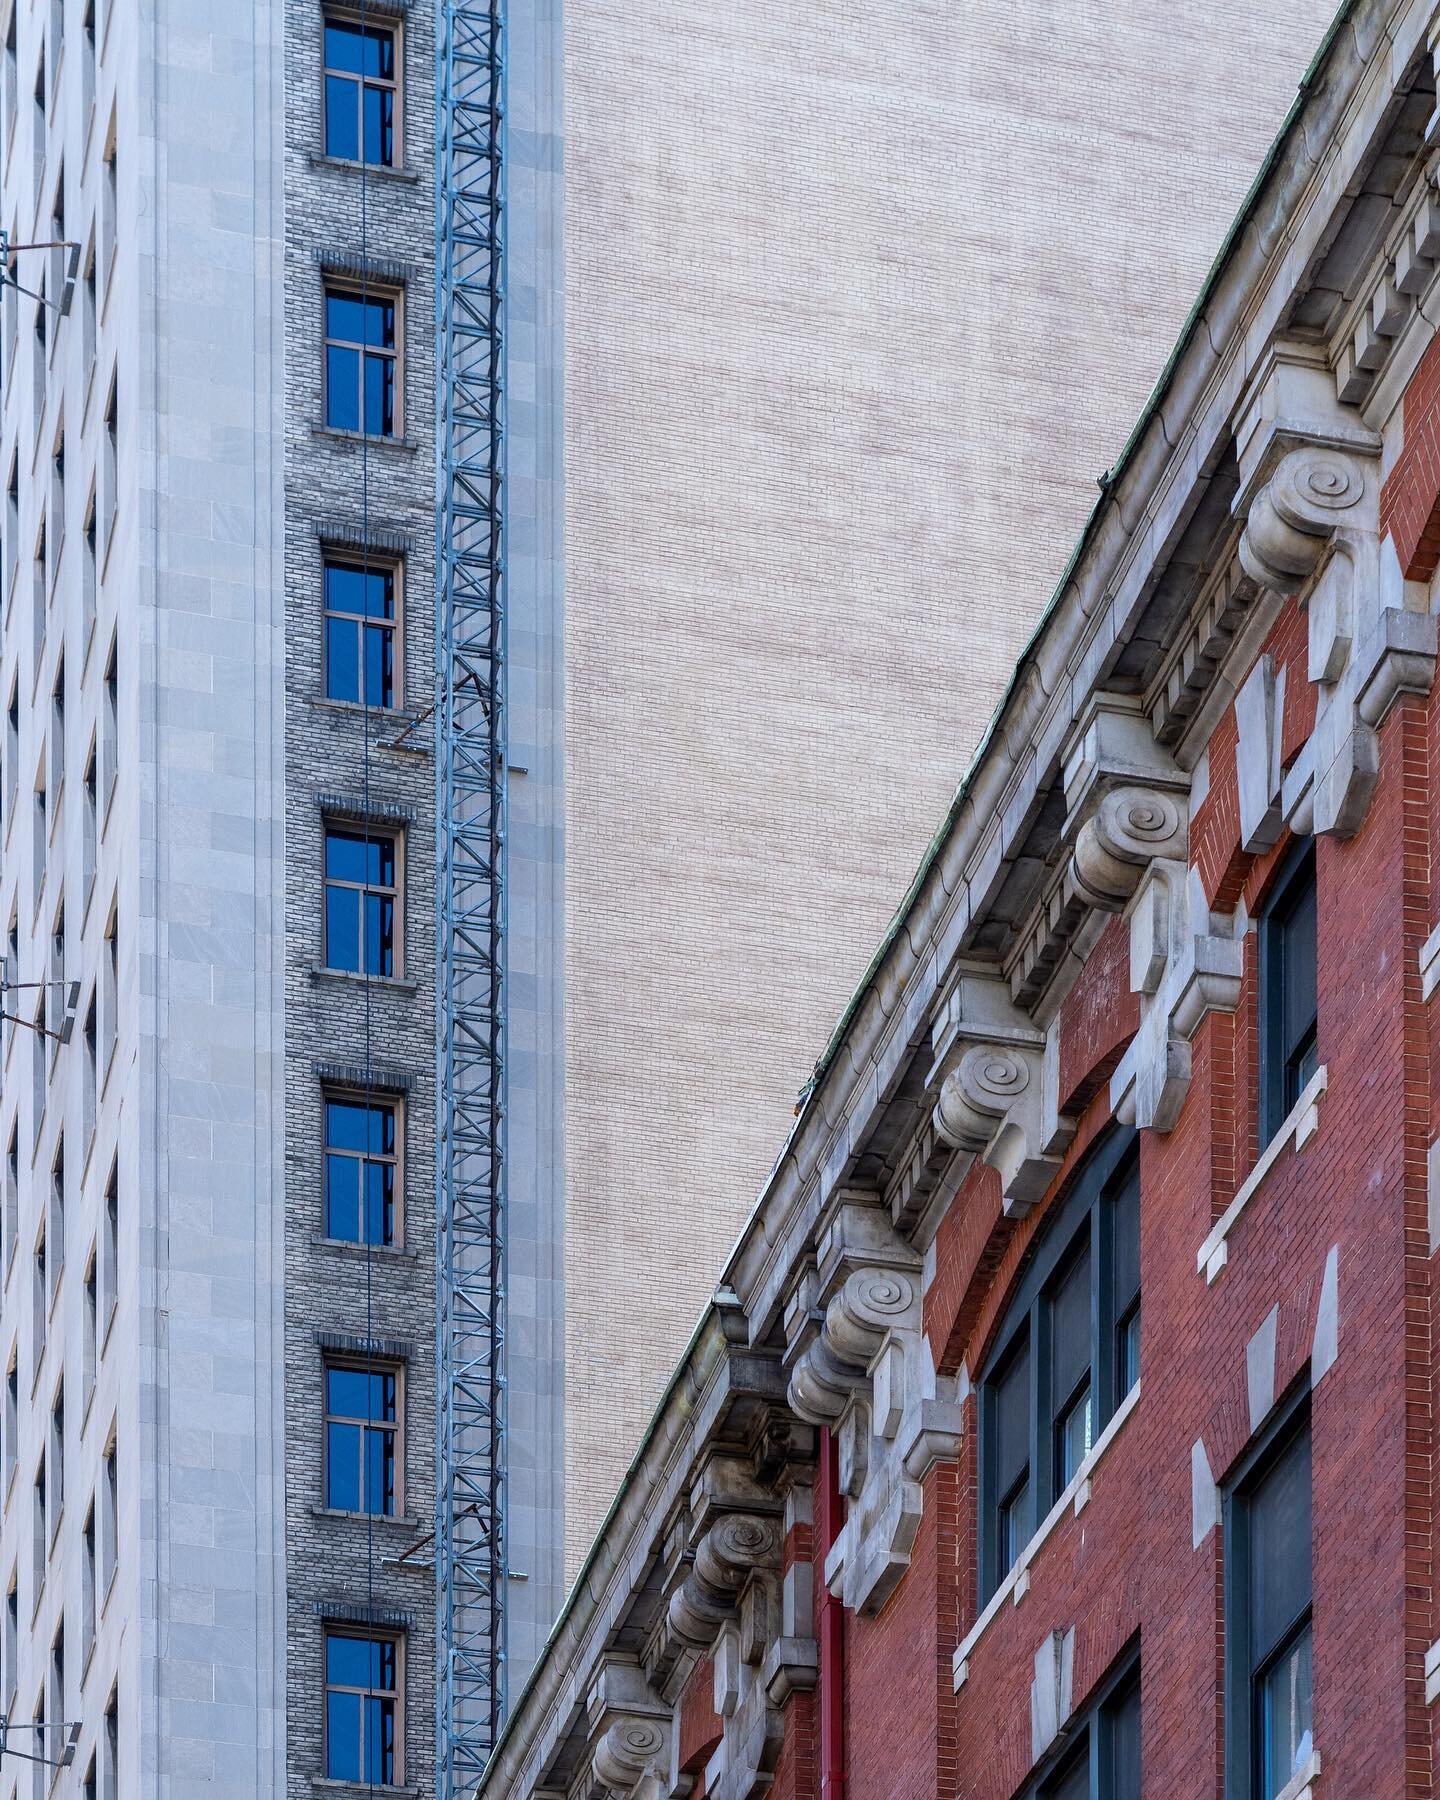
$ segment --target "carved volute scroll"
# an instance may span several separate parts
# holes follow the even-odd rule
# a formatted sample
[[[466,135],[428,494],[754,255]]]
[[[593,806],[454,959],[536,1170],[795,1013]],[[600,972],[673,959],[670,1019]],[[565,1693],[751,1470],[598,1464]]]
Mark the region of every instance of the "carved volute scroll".
[[[992,974],[966,971],[956,981],[941,1012],[934,1039],[936,1072],[941,1072],[932,1126],[941,1141],[966,1155],[983,1157],[1000,1174],[1006,1212],[1017,1216],[1028,1210],[1045,1192],[1059,1168],[1060,1157],[1074,1130],[1070,1122],[1056,1116],[1044,1079],[1045,1035],[1011,999],[1006,983]]]
[[[816,1434],[791,1422],[759,1435],[751,1451],[731,1450],[709,1457],[692,1483],[672,1532],[668,1599],[662,1628],[648,1660],[658,1669],[673,1670],[665,1692],[673,1692],[700,1655],[712,1658],[721,1740],[705,1768],[705,1792],[715,1800],[752,1800],[768,1791],[784,1738],[784,1705],[793,1691],[813,1687],[819,1666],[807,1576],[784,1573],[784,1539],[798,1506],[808,1519]]]
[[[578,1791],[587,1800],[667,1800],[689,1792],[691,1782],[678,1783],[672,1777],[673,1722],[671,1708],[653,1692],[635,1658],[613,1653],[600,1662],[587,1699],[590,1752],[587,1771]]]
[[[741,1594],[752,1577],[778,1575],[782,1556],[782,1530],[779,1518],[739,1512],[721,1514],[694,1546],[692,1570],[672,1595],[669,1607],[670,1628],[682,1642],[708,1652],[723,1624],[737,1613]]]
[[[1313,733],[1284,776],[1280,808],[1285,823],[1298,832],[1351,837],[1364,822],[1379,774],[1379,726],[1399,694],[1429,692],[1436,658],[1436,624],[1425,587],[1405,582],[1391,539],[1378,536],[1380,468],[1377,454],[1320,443],[1289,449],[1251,500],[1238,553],[1248,573],[1278,594],[1297,593],[1308,615],[1308,678],[1319,688]]]
[[[1331,544],[1350,561],[1363,559],[1376,534],[1378,522],[1378,466],[1373,459],[1323,444],[1293,449],[1280,460],[1269,480],[1251,502],[1239,550],[1241,565],[1260,584],[1282,594],[1302,589]],[[1323,678],[1312,668],[1311,679]]]
[[[936,1462],[957,1456],[961,1433],[961,1407],[956,1379],[939,1376],[923,1328],[920,1260],[915,1250],[894,1232],[882,1207],[855,1200],[842,1204],[822,1237],[817,1268],[802,1278],[786,1312],[791,1404],[800,1416],[837,1431],[842,1488],[850,1500],[846,1522],[828,1557],[824,1576],[831,1591],[852,1611],[878,1612],[908,1567],[923,1506],[922,1481]]]
[[[1076,889],[1093,905],[1103,911],[1121,911],[1135,892],[1149,867],[1158,858],[1184,860],[1188,853],[1188,800],[1185,795],[1164,789],[1130,784],[1113,788],[1102,797],[1094,813],[1079,830],[1072,859]]]

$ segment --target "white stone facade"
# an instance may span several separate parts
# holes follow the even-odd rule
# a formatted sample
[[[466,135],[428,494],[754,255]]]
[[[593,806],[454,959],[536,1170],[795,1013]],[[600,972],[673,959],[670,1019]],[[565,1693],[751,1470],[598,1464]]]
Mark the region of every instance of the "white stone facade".
[[[193,0],[6,7],[3,224],[14,243],[49,238],[63,179],[63,233],[83,244],[80,286],[67,319],[50,314],[42,365],[31,298],[8,294],[1,449],[11,501],[4,529],[5,844],[0,898],[24,983],[59,974],[80,987],[73,1038],[55,1049],[23,1027],[7,1031],[0,1136],[12,1145],[0,1359],[16,1371],[16,1416],[6,1419],[7,1496],[0,1533],[0,1585],[17,1593],[3,1676],[13,1719],[79,1722],[72,1788],[116,1796],[275,1793],[282,1783],[284,1659],[281,1212],[282,675],[280,217],[281,40],[270,13]],[[0,1794],[44,1792],[28,1766],[6,1758]],[[44,253],[19,258],[20,281],[37,287]],[[43,1536],[35,1484],[43,1455],[47,1488]],[[19,989],[19,1010],[31,1016],[38,990]],[[52,1174],[63,1145],[63,1209]],[[63,661],[63,715],[52,703]],[[63,480],[52,462],[64,429]],[[50,944],[63,905],[63,946]]]

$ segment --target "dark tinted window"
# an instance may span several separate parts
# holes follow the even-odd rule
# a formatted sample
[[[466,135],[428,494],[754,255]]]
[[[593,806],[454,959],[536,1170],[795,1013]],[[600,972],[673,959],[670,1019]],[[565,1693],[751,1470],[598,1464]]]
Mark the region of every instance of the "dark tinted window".
[[[1318,1063],[1317,1010],[1317,901],[1313,847],[1307,842],[1296,849],[1282,870],[1261,920],[1262,1092],[1262,1137],[1268,1142],[1297,1101]]]
[[[980,1380],[981,1602],[986,1601],[1005,1576],[1025,1542],[1071,1479],[1139,1373],[1139,1182],[1133,1134],[1121,1132],[1106,1140],[1094,1153],[1034,1247],[1030,1263],[996,1340],[997,1348]]]
[[[1311,1459],[1308,1405],[1301,1405],[1263,1441],[1226,1500],[1227,1776],[1230,1791],[1273,1800],[1305,1765],[1313,1750]]]
[[[1140,1685],[1139,1668],[1129,1659],[1119,1673],[1102,1682],[1097,1696],[1084,1706],[1046,1762],[1046,1770],[1033,1785],[1024,1790],[1022,1800],[1141,1800]]]

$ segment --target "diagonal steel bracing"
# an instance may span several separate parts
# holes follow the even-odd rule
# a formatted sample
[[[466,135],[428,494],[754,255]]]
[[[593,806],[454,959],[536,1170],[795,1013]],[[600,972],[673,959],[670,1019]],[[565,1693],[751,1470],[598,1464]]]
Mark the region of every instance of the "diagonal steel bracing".
[[[439,464],[437,506],[437,837],[439,924],[437,1210],[438,1215],[436,1572],[438,1612],[437,1795],[444,1800],[472,1794],[498,1734],[505,1704],[506,1432],[505,1387],[505,841],[504,324],[504,21],[501,6],[473,0],[440,0],[437,140],[437,293],[439,348]]]

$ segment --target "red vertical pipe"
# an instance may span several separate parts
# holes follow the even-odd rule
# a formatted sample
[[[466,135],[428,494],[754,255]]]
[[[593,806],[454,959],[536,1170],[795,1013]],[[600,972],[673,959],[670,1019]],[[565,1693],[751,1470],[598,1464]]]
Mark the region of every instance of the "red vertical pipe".
[[[844,1676],[844,1608],[830,1593],[823,1579],[824,1562],[842,1527],[842,1504],[839,1486],[837,1449],[831,1430],[821,1430],[818,1475],[820,1565],[821,1577],[817,1602],[817,1626],[819,1673],[820,1800],[844,1800],[845,1782],[843,1718]]]

